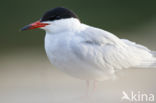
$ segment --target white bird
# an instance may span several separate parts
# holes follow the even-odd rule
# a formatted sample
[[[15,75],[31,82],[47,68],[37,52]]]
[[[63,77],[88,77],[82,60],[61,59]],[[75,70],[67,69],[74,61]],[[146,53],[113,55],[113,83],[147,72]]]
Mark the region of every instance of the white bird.
[[[46,31],[45,40],[45,49],[48,57],[51,62],[55,67],[68,74],[74,77],[86,80],[98,80],[96,81],[110,79],[114,78],[116,72],[129,68],[147,68],[156,67],[156,52],[150,50],[144,46],[128,40],[126,39],[121,39],[109,32],[98,28],[87,25],[83,23],[79,20],[77,15],[70,10],[62,7],[58,7],[53,9],[46,12],[40,20],[24,27],[22,30],[32,29],[36,28],[40,28]]]

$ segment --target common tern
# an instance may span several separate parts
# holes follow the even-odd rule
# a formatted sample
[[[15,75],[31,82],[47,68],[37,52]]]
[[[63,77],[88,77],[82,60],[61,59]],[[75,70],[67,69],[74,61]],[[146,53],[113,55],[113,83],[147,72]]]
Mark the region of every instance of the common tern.
[[[22,30],[28,30],[38,28],[45,30],[46,33],[45,38],[45,47],[46,53],[50,61],[55,67],[68,74],[74,77],[88,81],[91,80],[97,81],[109,79],[113,79],[116,73],[120,71],[125,69],[136,68],[156,68],[156,52],[151,50],[144,46],[131,41],[126,39],[121,39],[115,35],[107,31],[91,26],[85,24],[81,22],[77,15],[72,11],[68,9],[62,7],[58,7],[48,11],[43,15],[39,21],[35,22],[24,27]]]

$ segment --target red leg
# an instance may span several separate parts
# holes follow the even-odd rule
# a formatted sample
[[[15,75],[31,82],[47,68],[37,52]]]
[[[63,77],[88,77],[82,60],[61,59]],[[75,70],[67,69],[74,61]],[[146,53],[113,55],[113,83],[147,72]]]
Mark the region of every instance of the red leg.
[[[96,86],[97,82],[95,79],[93,82],[93,92],[97,91],[96,90]]]
[[[88,80],[86,80],[86,85],[87,91],[86,92],[86,96],[89,96],[89,89],[90,81]]]

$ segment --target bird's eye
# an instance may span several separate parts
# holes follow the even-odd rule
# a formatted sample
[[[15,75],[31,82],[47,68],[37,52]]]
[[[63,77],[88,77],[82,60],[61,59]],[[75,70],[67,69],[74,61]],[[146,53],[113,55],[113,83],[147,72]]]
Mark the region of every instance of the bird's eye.
[[[55,16],[52,16],[47,19],[51,20],[54,20],[55,18]]]
[[[60,19],[61,17],[60,16],[56,16],[55,19]]]
[[[53,20],[57,20],[61,18],[60,16],[52,16],[48,18],[48,19],[52,21]]]

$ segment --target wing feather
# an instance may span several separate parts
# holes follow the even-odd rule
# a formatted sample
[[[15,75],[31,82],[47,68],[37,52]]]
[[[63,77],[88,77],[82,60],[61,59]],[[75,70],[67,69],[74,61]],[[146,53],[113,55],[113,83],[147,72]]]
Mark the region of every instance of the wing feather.
[[[82,31],[78,34],[77,35],[76,40],[74,37],[71,44],[71,48],[72,50],[79,59],[82,59],[80,60],[89,64],[87,65],[91,65],[104,71],[107,71],[111,73],[115,73],[113,72],[118,69],[127,68],[132,65],[131,60],[127,60],[127,59],[129,56],[126,52],[126,47],[127,45],[117,37],[114,35],[106,31],[97,28],[91,27],[89,27]],[[80,43],[77,43],[78,42]]]

